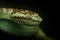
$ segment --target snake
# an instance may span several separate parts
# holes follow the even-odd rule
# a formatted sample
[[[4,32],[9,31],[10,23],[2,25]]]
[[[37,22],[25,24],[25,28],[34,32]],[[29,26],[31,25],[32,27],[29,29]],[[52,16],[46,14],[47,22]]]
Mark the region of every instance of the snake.
[[[0,8],[0,30],[2,30],[8,33],[9,34],[15,35],[18,36],[26,36],[24,37],[32,36],[32,35],[43,39],[44,40],[55,40],[51,38],[46,36],[46,35],[39,26],[43,20],[42,19],[37,12],[35,12],[31,10],[26,9],[22,9],[10,8]]]

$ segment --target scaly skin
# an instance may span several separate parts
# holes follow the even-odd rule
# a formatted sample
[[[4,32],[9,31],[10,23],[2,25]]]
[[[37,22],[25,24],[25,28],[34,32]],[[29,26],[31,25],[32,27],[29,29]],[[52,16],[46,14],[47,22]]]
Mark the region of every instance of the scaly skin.
[[[20,9],[20,10],[12,8],[0,8],[0,29],[4,31],[9,33],[10,34],[16,35],[19,36],[17,35],[22,36],[29,36],[36,35],[36,37],[39,37],[44,40],[54,40],[46,36],[42,30],[40,29],[42,28],[39,28],[40,23],[42,22],[42,18],[35,12],[29,11],[31,10],[26,10]]]

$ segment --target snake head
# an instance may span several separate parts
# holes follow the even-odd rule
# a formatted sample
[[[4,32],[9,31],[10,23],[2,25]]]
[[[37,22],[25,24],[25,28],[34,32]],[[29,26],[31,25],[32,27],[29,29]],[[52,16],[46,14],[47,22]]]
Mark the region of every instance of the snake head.
[[[5,18],[10,19],[15,22],[21,24],[34,25],[39,25],[42,20],[42,18],[38,15],[39,14],[30,10],[20,9],[8,8],[1,8],[0,11],[2,15],[1,14],[0,18]]]
[[[42,18],[35,12],[33,12],[29,10],[19,9],[21,10],[16,10],[16,12],[11,15],[11,19],[20,24],[24,24],[31,25],[39,25],[42,20]]]

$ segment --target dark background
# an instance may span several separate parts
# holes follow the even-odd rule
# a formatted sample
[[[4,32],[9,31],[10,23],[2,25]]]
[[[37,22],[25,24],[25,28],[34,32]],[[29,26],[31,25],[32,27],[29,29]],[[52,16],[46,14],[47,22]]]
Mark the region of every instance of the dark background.
[[[43,18],[43,21],[42,24],[40,25],[43,30],[46,33],[46,35],[56,39],[56,38],[59,39],[56,37],[56,30],[55,30],[55,26],[54,26],[55,24],[54,23],[55,23],[54,17],[55,18],[55,12],[53,12],[52,5],[51,4],[49,4],[48,0],[41,0],[39,1],[39,0],[28,0],[28,1],[25,0],[25,1],[17,1],[17,0],[12,1],[11,0],[9,1],[9,0],[8,1],[0,1],[0,7],[13,7],[14,8],[20,9],[21,8],[22,9],[23,8],[23,9],[29,9],[30,10],[36,11]],[[2,37],[2,38],[8,38],[10,37],[14,39],[15,38],[15,36],[10,36],[9,34],[6,34],[6,33],[5,34],[1,31],[1,34],[3,34],[0,37]],[[56,7],[55,8],[54,11],[56,11]],[[51,7],[50,6],[51,5]],[[49,6],[48,5],[49,5]],[[51,8],[51,9],[50,8]]]

